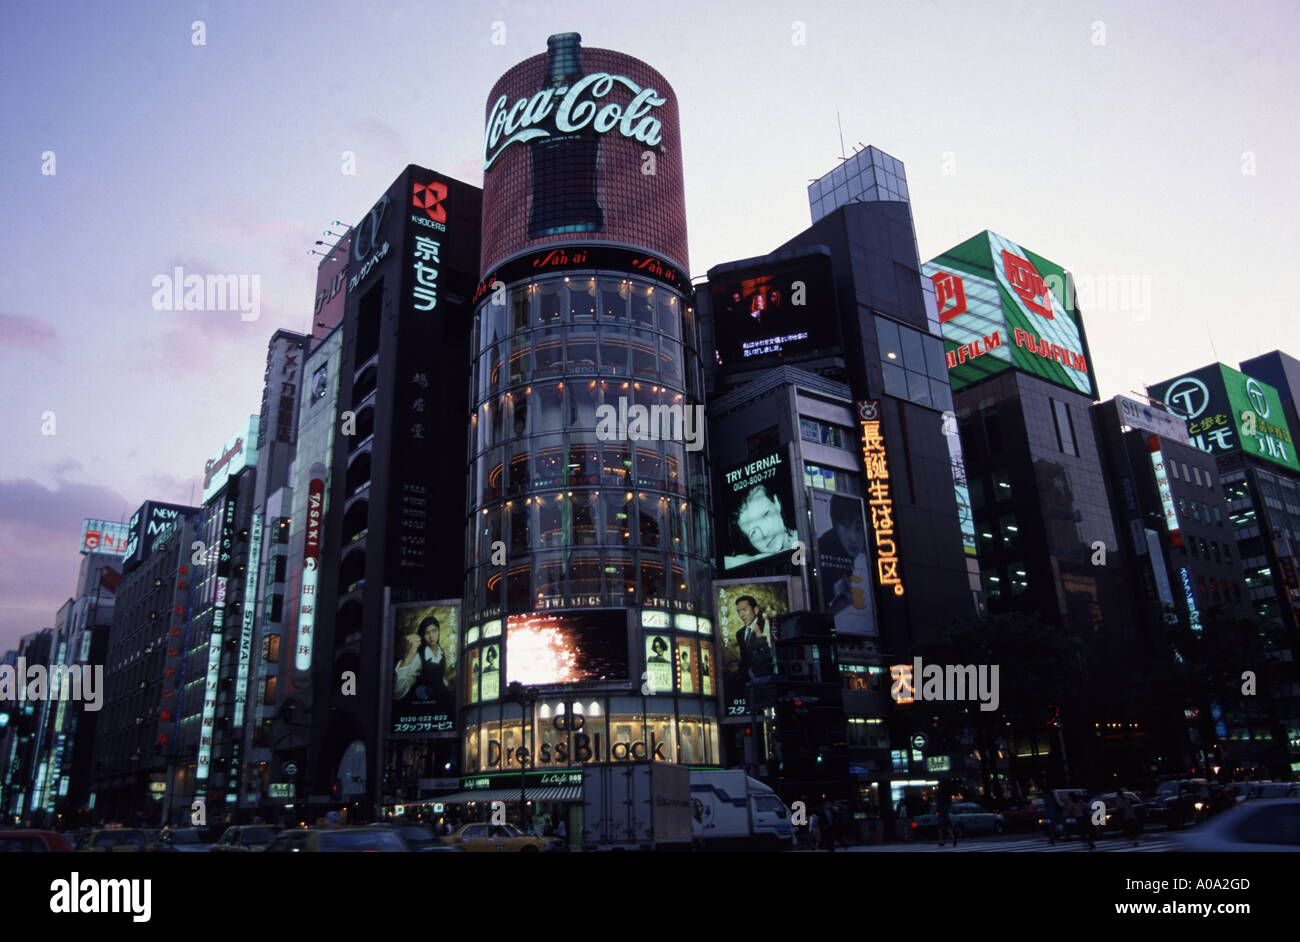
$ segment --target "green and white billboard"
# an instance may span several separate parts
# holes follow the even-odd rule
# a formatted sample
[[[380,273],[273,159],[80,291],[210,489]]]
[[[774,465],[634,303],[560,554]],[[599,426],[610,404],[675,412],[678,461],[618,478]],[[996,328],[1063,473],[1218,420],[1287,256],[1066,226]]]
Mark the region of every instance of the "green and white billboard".
[[[1186,420],[1191,443],[1202,450],[1214,455],[1242,452],[1299,471],[1294,443],[1277,390],[1270,385],[1222,364],[1212,364],[1193,372],[1148,387],[1149,395]]]
[[[987,229],[921,266],[933,282],[952,389],[957,391],[1008,368],[1018,369],[1065,388],[1096,398],[1096,385],[1080,317],[1074,305],[1067,272],[1062,267]]]

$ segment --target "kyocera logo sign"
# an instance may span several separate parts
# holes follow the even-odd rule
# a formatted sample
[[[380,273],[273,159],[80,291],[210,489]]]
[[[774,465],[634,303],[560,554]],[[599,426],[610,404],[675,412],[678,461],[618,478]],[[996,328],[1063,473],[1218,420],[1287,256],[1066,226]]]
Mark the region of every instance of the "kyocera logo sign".
[[[438,182],[433,182],[428,184],[414,183],[412,204],[414,208],[423,210],[433,222],[446,223],[446,210],[442,204],[448,195],[448,189],[446,185]]]

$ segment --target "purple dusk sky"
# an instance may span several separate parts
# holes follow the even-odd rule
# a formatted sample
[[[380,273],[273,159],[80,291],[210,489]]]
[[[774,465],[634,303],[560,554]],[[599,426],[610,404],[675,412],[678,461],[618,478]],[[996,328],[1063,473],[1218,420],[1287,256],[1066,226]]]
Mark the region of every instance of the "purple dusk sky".
[[[618,49],[646,60],[666,75],[680,100],[692,272],[773,249],[810,222],[805,187],[839,158],[838,108],[846,145],[872,144],[905,162],[922,261],[988,227],[1073,270],[1079,279],[1136,279],[1137,296],[1079,296],[1103,398],[1217,359],[1230,363],[1278,347],[1300,354],[1283,285],[1293,275],[1300,202],[1296,179],[1299,6],[1294,3],[953,2],[700,4],[482,3],[20,2],[7,3],[0,43],[4,135],[0,136],[0,201],[10,222],[0,234],[0,354],[5,452],[0,474],[0,652],[25,633],[48,626],[74,586],[82,517],[125,519],[142,500],[197,501],[202,464],[259,404],[267,339],[276,328],[306,329],[312,312],[316,259],[305,254],[332,219],[357,220],[407,163],[418,163],[478,185],[484,100],[495,78],[519,60],[544,51],[549,33],[580,31],[585,45]],[[261,316],[153,310],[151,280],[181,265],[186,272],[259,275]],[[202,20],[206,44],[193,44],[193,22]],[[346,151],[355,154],[356,175],[342,173]]]

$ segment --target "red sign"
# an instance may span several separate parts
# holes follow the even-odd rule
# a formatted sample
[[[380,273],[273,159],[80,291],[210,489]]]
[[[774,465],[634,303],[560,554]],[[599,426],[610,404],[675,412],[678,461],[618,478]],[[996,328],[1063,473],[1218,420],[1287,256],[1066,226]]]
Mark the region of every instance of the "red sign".
[[[967,302],[962,278],[954,274],[940,271],[931,276],[935,289],[940,325],[955,318],[967,310]],[[951,308],[944,310],[949,301],[953,302]]]
[[[437,182],[433,182],[428,184],[414,183],[412,204],[415,208],[422,209],[427,213],[430,219],[436,222],[446,223],[446,211],[441,202],[447,198],[448,190],[447,185]]]
[[[1049,319],[1054,319],[1049,288],[1032,263],[1003,249],[1001,254],[1008,283],[1029,309]],[[1043,299],[1040,304],[1039,298]]]
[[[316,560],[319,555],[320,537],[323,509],[324,480],[320,478],[313,478],[309,484],[308,505],[308,516],[304,559]]]

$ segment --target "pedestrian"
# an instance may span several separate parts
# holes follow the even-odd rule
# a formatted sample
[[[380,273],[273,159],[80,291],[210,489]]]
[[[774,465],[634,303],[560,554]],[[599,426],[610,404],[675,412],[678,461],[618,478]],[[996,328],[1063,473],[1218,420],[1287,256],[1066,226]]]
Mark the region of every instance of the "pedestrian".
[[[821,813],[822,834],[823,842],[829,851],[834,852],[837,837],[834,811],[831,803],[827,802],[823,807]]]
[[[945,833],[951,841],[953,847],[957,846],[957,841],[951,818],[952,814],[952,792],[949,784],[945,782],[940,785],[936,807],[937,823],[939,846],[945,846]]]
[[[1123,831],[1126,838],[1132,840],[1134,848],[1139,845],[1140,823],[1135,809],[1125,790],[1121,787],[1117,794],[1117,810],[1120,817]]]
[[[814,813],[810,818],[808,824],[808,833],[812,848],[815,850],[819,849],[821,837],[820,834],[820,814]]]
[[[1067,814],[1067,825],[1072,820],[1080,836],[1086,839],[1090,849],[1095,850],[1095,842],[1093,834],[1093,828],[1089,811],[1084,807],[1077,794],[1071,794]]]
[[[1062,814],[1062,809],[1054,791],[1048,790],[1043,800],[1043,811],[1047,824],[1047,830],[1050,844],[1054,845],[1056,842],[1057,832]]]

